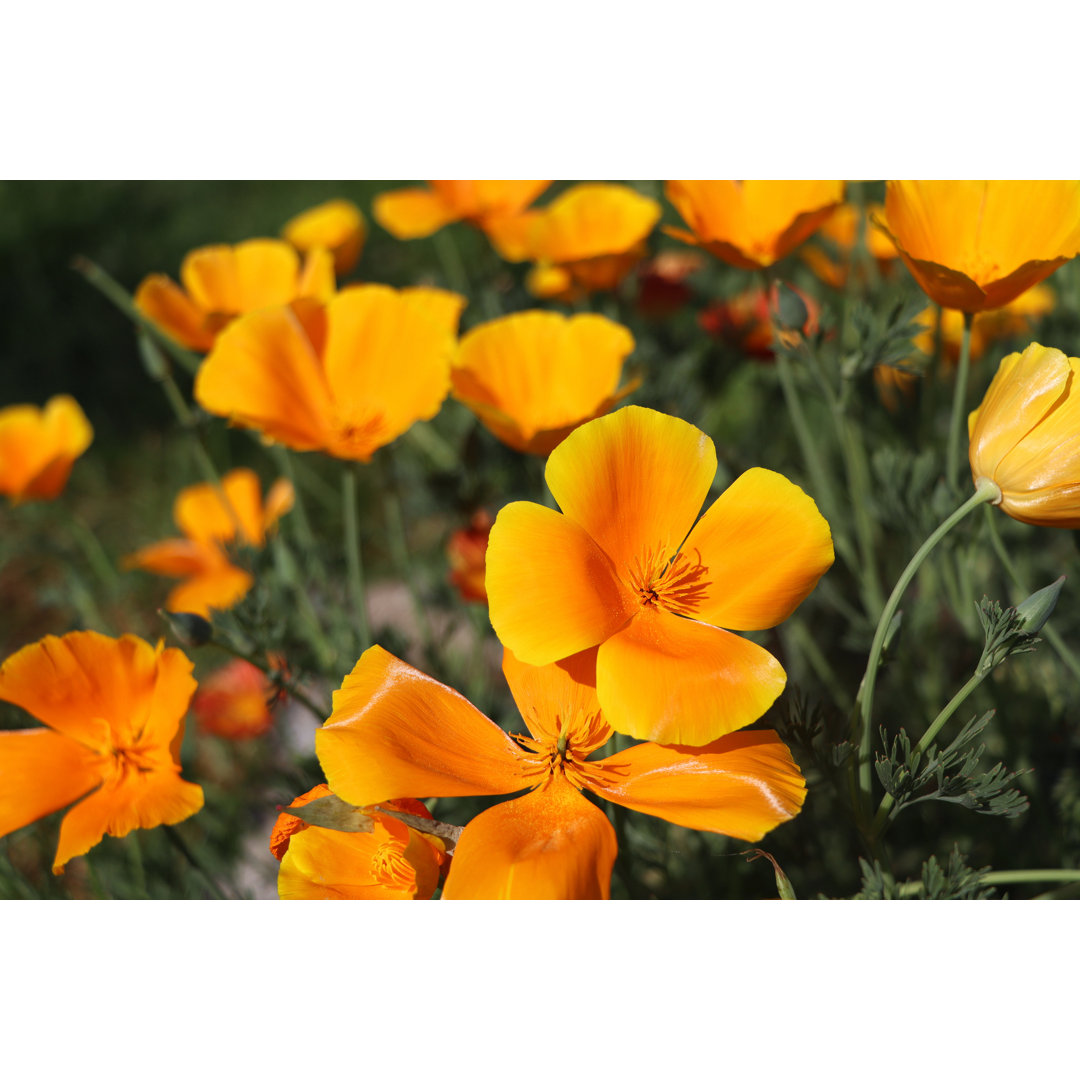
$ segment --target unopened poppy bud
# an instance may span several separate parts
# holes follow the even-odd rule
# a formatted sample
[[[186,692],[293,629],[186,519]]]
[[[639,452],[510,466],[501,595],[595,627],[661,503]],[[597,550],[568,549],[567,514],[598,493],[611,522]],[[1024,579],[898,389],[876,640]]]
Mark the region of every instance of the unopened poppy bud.
[[[201,616],[190,612],[171,612],[160,608],[158,613],[167,623],[170,629],[176,637],[185,647],[196,648],[209,643],[213,638],[213,628],[210,622]]]
[[[1017,614],[1023,619],[1022,628],[1026,634],[1037,634],[1052,615],[1066,577],[1062,575],[1056,581],[1032,594],[1016,606]]]
[[[802,332],[809,318],[809,312],[807,306],[801,297],[791,287],[780,281],[776,290],[776,307],[777,321],[782,329]]]

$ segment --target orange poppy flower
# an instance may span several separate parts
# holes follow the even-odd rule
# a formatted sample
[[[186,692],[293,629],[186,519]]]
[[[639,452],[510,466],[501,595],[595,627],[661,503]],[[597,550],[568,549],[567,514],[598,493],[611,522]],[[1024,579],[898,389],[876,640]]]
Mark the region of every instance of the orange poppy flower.
[[[774,282],[768,294],[761,288],[749,289],[728,300],[715,302],[702,310],[698,316],[698,324],[711,335],[720,338],[749,357],[769,362],[775,358],[775,344],[771,313],[776,309],[778,302],[778,285]],[[811,297],[793,286],[787,285],[802,300],[807,312],[806,321],[799,332],[784,330],[780,333],[781,340],[789,344],[793,343],[798,335],[809,336],[818,331],[820,307]]]
[[[1008,515],[1026,523],[1064,528],[1080,528],[1080,389],[1080,359],[1066,357],[1062,351],[1032,343],[1022,352],[1005,356],[979,407],[969,415],[969,458],[976,487],[983,480],[994,481],[1002,494],[996,502]]]
[[[489,535],[493,520],[487,510],[478,510],[473,514],[468,528],[454,531],[447,545],[447,555],[451,569],[449,580],[458,590],[463,600],[487,603],[485,583],[485,558]]]
[[[884,214],[872,220],[895,243],[903,260],[924,292],[943,307],[970,313],[1003,307],[1080,251],[1080,181],[888,181]]]
[[[552,181],[522,180],[428,180],[428,188],[417,187],[405,188],[377,195],[373,203],[373,215],[384,228],[398,239],[407,240],[429,236],[448,224],[463,220],[485,230],[494,222],[518,215],[546,190]]]
[[[294,489],[289,480],[277,479],[263,503],[259,479],[251,469],[238,468],[223,476],[220,490],[212,484],[196,484],[180,491],[174,505],[174,520],[184,536],[147,545],[125,559],[125,566],[167,576],[187,579],[171,591],[165,605],[168,611],[193,613],[209,618],[211,608],[225,610],[237,603],[249,590],[254,580],[250,574],[231,563],[224,547],[233,543],[260,548],[281,516],[293,507]]]
[[[600,315],[580,314],[569,318],[554,312],[528,311],[506,316],[474,328],[462,338],[451,373],[454,396],[468,406],[497,438],[517,450],[545,456],[578,425],[606,412],[635,388],[637,381],[618,389],[624,360],[634,348],[634,337],[623,327]]]
[[[798,247],[822,225],[843,201],[844,185],[841,181],[779,181],[668,180],[664,192],[692,231],[667,227],[663,230],[673,237],[704,248],[722,260],[742,269],[752,270],[770,266]]]
[[[247,739],[265,734],[274,723],[269,703],[275,691],[263,670],[245,660],[234,658],[201,682],[192,702],[192,709],[201,731],[227,739]]]
[[[844,288],[852,251],[858,240],[861,227],[866,246],[871,257],[876,261],[879,271],[886,272],[900,255],[890,239],[879,230],[870,226],[868,217],[870,213],[881,214],[884,208],[879,204],[873,204],[865,209],[846,202],[836,209],[819,228],[813,243],[807,244],[800,253],[802,260],[827,284],[838,290]]]
[[[549,664],[599,644],[595,684],[606,722],[618,732],[663,743],[702,745],[760,718],[781,692],[787,679],[781,665],[762,647],[724,629],[761,630],[787,619],[833,562],[832,534],[811,498],[780,474],[756,467],[742,474],[694,524],[717,469],[713,441],[689,423],[651,410],[630,406],[577,428],[550,456],[546,469],[547,484],[563,512],[526,502],[511,503],[499,512],[488,543],[486,583],[491,622],[501,642],[527,663]]]
[[[645,255],[645,241],[661,215],[659,203],[620,184],[582,183],[566,191],[547,206],[496,224],[488,232],[503,257],[513,261],[528,260],[538,264],[528,283],[533,294],[544,298],[569,297],[576,293],[613,289]]]
[[[456,327],[465,299],[455,294],[431,288],[395,290],[381,284],[344,288],[324,306],[310,301],[255,312],[236,321],[224,332],[196,375],[194,392],[197,402],[209,412],[228,417],[232,424],[259,430],[266,439],[301,451],[318,450],[341,459],[369,461],[373,453],[405,432],[415,421],[434,417],[450,389],[450,367],[456,343]]]
[[[509,794],[529,788],[528,794],[482,812],[465,827],[456,845],[443,894],[445,899],[608,899],[616,836],[604,813],[582,796],[583,789],[620,805],[687,827],[754,841],[800,811],[806,783],[775,731],[738,732],[699,748],[642,744],[600,760],[588,760],[612,735],[594,687],[595,649],[558,664],[531,668],[505,649],[503,670],[530,735],[511,738],[460,695],[375,646],[366,651],[334,697],[334,712],[316,735],[316,750],[333,792],[356,805],[377,804],[410,790],[426,797]]]
[[[85,451],[93,440],[93,430],[76,401],[66,394],[50,398],[43,409],[30,405],[16,405],[0,409],[0,492],[16,502],[33,499],[52,499],[58,496],[65,486],[75,459]]]
[[[44,728],[0,732],[0,837],[79,800],[63,818],[52,872],[61,873],[67,861],[92,849],[106,834],[122,838],[134,829],[178,823],[203,807],[203,789],[180,778],[179,745],[188,704],[196,685],[190,660],[178,649],[155,646],[129,634],[117,639],[89,631],[46,637],[17,651],[0,666],[0,699],[15,704],[46,724]]]
[[[180,345],[203,353],[211,349],[219,333],[238,316],[269,306],[287,304],[302,296],[327,301],[334,293],[333,257],[324,249],[312,249],[302,267],[294,246],[281,240],[255,239],[235,245],[215,245],[194,250],[183,259],[180,275],[183,289],[165,275],[155,273],[145,278],[136,291],[134,305]]]
[[[366,238],[367,228],[364,216],[356,205],[345,199],[335,199],[319,205],[292,218],[282,229],[282,237],[301,253],[309,253],[321,248],[329,251],[333,258],[335,273],[340,276],[353,268],[359,259]]]
[[[269,847],[281,864],[277,883],[280,899],[430,899],[437,884],[444,855],[441,841],[415,830],[389,815],[372,813],[373,829],[372,833],[345,833],[308,825],[286,811],[278,815]],[[386,807],[429,819],[432,815],[423,804],[413,798],[388,801]],[[290,807],[300,806],[332,793],[325,783],[294,799]]]

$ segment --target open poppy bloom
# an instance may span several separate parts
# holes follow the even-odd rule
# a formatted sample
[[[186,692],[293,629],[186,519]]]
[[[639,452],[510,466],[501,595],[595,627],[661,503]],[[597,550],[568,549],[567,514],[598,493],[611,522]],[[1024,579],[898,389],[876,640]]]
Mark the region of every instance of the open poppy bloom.
[[[526,311],[499,318],[470,330],[461,340],[452,371],[453,395],[469,407],[495,436],[516,450],[546,455],[579,424],[606,412],[635,388],[637,382],[618,388],[624,361],[634,347],[634,338],[624,327],[600,315],[582,314],[568,318],[554,312]]]
[[[518,215],[546,190],[552,181],[522,180],[428,180],[428,187],[411,187],[376,195],[373,204],[373,213],[377,221],[396,238],[406,240],[429,236],[450,223],[465,221],[486,231],[495,222]]]
[[[582,183],[570,188],[545,207],[497,224],[488,233],[502,256],[512,261],[528,260],[537,264],[537,271],[530,275],[529,286],[534,295],[549,298],[570,298],[579,293],[613,289],[646,254],[645,241],[661,215],[659,203],[621,184]]]
[[[32,405],[16,405],[0,409],[0,493],[17,502],[34,499],[46,500],[56,498],[65,486],[74,462],[92,442],[93,430],[76,401],[66,394],[50,398],[42,410]]]
[[[342,275],[352,269],[359,259],[366,237],[367,229],[363,214],[352,202],[342,199],[335,199],[312,208],[291,219],[282,229],[283,238],[303,254],[321,248],[329,251],[333,258],[335,274]]]
[[[665,185],[665,193],[689,227],[690,231],[668,227],[663,230],[675,238],[704,248],[731,265],[750,270],[771,266],[807,240],[843,202],[844,185],[841,181],[731,180],[668,180]]]
[[[166,275],[154,274],[144,278],[134,297],[135,306],[182,346],[201,352],[210,351],[220,331],[240,315],[269,306],[287,304],[302,296],[326,301],[334,294],[333,256],[324,248],[311,249],[302,267],[294,246],[281,240],[253,239],[234,246],[214,245],[189,252],[181,266],[182,289]]]
[[[969,458],[975,485],[991,480],[1002,493],[995,503],[1012,518],[1031,524],[1065,528],[1080,528],[1080,388],[1080,359],[1066,357],[1062,351],[1032,343],[1021,353],[1014,353],[1004,358],[979,407],[969,415]]]
[[[465,827],[456,845],[443,894],[445,899],[607,899],[617,846],[615,834],[604,813],[581,794],[585,789],[614,803],[681,825],[753,841],[798,813],[805,796],[805,781],[775,731],[736,732],[700,748],[641,744],[600,760],[589,760],[613,735],[593,686],[595,649],[560,664],[532,668],[504,650],[503,671],[530,734],[511,738],[460,695],[375,646],[367,650],[334,696],[334,712],[316,735],[316,750],[332,791],[355,805],[376,805],[410,791],[422,797],[508,794],[529,788],[527,794],[482,812]]]
[[[485,583],[485,558],[489,535],[493,520],[486,510],[480,509],[473,514],[467,529],[456,530],[449,539],[446,550],[450,568],[449,580],[458,590],[463,600],[483,603],[487,602]]]
[[[202,681],[192,701],[192,709],[201,731],[224,738],[237,740],[256,737],[266,733],[272,725],[273,719],[270,704],[274,691],[270,681],[262,670],[246,660],[234,658]]]
[[[310,300],[258,311],[238,320],[222,334],[196,376],[194,397],[205,410],[228,418],[233,425],[257,429],[269,440],[301,451],[318,450],[340,459],[369,461],[373,453],[405,432],[415,421],[433,418],[449,391],[457,324],[465,299],[455,294],[431,288],[395,290],[381,284],[346,287],[323,306]]]
[[[834,561],[831,531],[811,498],[780,474],[756,467],[742,474],[694,524],[717,469],[714,442],[690,423],[651,410],[630,406],[577,428],[549,457],[546,481],[562,512],[527,502],[513,502],[499,512],[488,543],[486,580],[491,623],[503,645],[526,663],[546,665],[597,645],[596,688],[605,720],[616,731],[666,744],[703,745],[760,718],[782,691],[787,678],[780,664],[763,647],[721,628],[759,631],[787,619]]]
[[[281,864],[277,883],[280,899],[350,899],[365,900],[430,899],[438,883],[441,866],[446,857],[441,840],[408,827],[404,822],[385,814],[371,813],[373,828],[371,833],[348,833],[312,826],[284,810],[277,819],[269,847]],[[385,802],[389,809],[431,819],[431,814],[421,802],[406,798]],[[294,800],[289,807],[298,807],[332,793],[327,785],[321,784]]]
[[[850,203],[844,203],[833,212],[818,229],[813,241],[802,248],[799,256],[824,282],[836,289],[843,289],[846,283],[848,270],[861,228],[867,250],[881,272],[887,272],[899,256],[896,247],[886,235],[869,224],[868,215],[872,213],[881,214],[883,207],[877,203],[865,209]]]
[[[203,789],[180,778],[179,747],[188,704],[196,685],[190,660],[178,649],[155,646],[129,634],[117,639],[89,631],[46,637],[17,651],[0,666],[0,699],[15,704],[48,726],[42,728],[0,732],[0,837],[75,802],[62,821],[52,872],[61,873],[67,861],[90,850],[106,834],[122,838],[134,829],[177,824],[203,807]]]
[[[184,536],[144,546],[125,560],[125,566],[163,575],[187,579],[171,591],[165,605],[168,611],[194,613],[209,619],[210,609],[226,610],[240,600],[254,583],[250,574],[231,563],[224,545],[235,544],[261,548],[280,517],[292,508],[295,494],[291,482],[281,478],[273,484],[263,504],[259,479],[251,469],[238,468],[223,476],[221,488],[205,483],[183,488],[174,503],[174,520]]]
[[[883,216],[872,218],[898,248],[903,261],[925,293],[943,307],[971,313],[1002,307],[1042,280],[1080,251],[1080,181],[888,181]]]

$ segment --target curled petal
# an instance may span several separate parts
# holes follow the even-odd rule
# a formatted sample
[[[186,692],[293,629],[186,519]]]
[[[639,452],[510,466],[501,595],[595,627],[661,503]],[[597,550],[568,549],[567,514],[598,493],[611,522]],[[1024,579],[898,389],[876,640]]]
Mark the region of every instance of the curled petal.
[[[580,526],[552,509],[520,501],[502,508],[490,533],[486,559],[486,584],[491,622],[500,640],[523,662],[542,666],[598,644],[625,622],[631,610],[628,595],[615,576],[611,562]]]
[[[757,630],[774,626],[786,619],[814,588],[818,580],[832,564],[834,557],[830,528],[811,498],[780,474],[755,467],[742,474],[708,509],[686,540],[682,550],[706,566],[707,594],[695,604],[694,616],[702,621],[736,630]]]
[[[427,237],[462,216],[437,193],[421,188],[404,188],[376,196],[372,208],[373,215],[380,225],[398,239],[406,240]]]
[[[445,899],[609,899],[610,880],[617,849],[615,833],[603,812],[588,801],[565,779],[553,778],[545,787],[485,811],[467,825],[456,846],[443,894]]]
[[[189,296],[166,275],[154,274],[145,278],[139,286],[134,297],[135,306],[169,336],[187,348],[206,353],[213,345],[215,335],[206,328],[205,313],[192,302]]]
[[[548,486],[567,518],[581,526],[610,558],[619,574],[624,574],[638,559],[673,555],[690,530],[706,496],[716,470],[716,455],[712,440],[694,426],[674,417],[634,406],[628,406],[577,429],[552,452],[546,471]]]
[[[505,794],[525,788],[524,753],[507,735],[456,692],[407,665],[376,645],[366,651],[333,697],[333,713],[316,735],[316,751],[332,791],[355,806],[370,805],[394,798],[494,794]]]
[[[647,606],[624,627],[601,645],[597,657],[597,691],[605,721],[617,732],[665,744],[704,745],[759,718],[782,692],[787,678],[781,666],[768,651],[740,636]]]
[[[667,746],[645,743],[585,766],[588,788],[606,799],[633,810],[653,815],[683,827],[715,832],[753,842],[777,825],[797,815],[806,796],[806,783],[787,748],[773,731],[735,732],[702,747]]]

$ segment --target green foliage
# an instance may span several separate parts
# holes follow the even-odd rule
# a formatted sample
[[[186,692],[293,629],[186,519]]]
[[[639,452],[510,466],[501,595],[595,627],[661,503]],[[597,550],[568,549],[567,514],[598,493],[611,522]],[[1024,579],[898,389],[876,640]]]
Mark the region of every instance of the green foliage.
[[[853,898],[859,900],[889,900],[910,899],[933,900],[980,900],[996,898],[995,887],[982,885],[982,878],[989,868],[975,870],[969,867],[958,847],[954,845],[944,870],[933,854],[922,866],[921,881],[908,881],[901,884],[876,859],[871,863],[860,857],[859,863],[862,873],[861,889]]]

